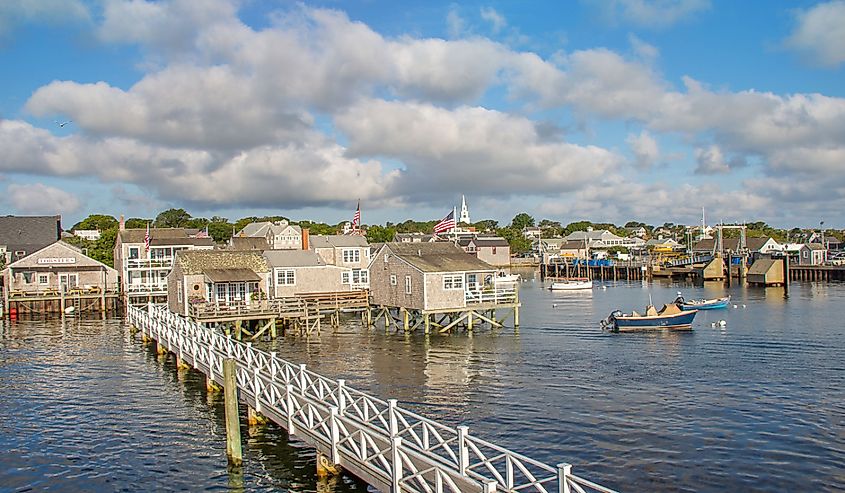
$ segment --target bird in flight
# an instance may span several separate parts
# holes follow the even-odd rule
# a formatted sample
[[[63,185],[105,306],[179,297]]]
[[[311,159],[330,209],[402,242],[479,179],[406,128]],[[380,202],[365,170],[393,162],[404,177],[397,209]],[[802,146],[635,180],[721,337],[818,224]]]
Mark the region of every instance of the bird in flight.
[[[73,122],[71,121],[73,120],[63,121],[65,122],[60,122],[57,120],[54,122],[61,128]]]

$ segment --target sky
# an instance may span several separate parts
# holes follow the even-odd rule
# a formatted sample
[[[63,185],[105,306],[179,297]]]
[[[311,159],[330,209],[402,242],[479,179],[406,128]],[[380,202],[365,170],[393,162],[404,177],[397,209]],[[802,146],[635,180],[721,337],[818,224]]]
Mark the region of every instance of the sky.
[[[333,223],[350,219],[360,200],[363,224],[441,219],[465,196],[473,220],[493,219],[505,224],[520,212],[566,224],[575,221],[695,224],[704,210],[708,223],[764,221],[778,227],[845,228],[845,1],[696,0],[439,1],[133,0],[4,0],[0,12],[0,214],[62,214],[65,228],[92,213],[148,218],[167,208],[183,208],[197,218],[275,215]]]

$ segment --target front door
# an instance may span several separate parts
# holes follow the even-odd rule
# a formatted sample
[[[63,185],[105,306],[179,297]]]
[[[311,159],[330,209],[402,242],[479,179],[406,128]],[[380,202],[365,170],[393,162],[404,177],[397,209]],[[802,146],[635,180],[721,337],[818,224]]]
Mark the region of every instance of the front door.
[[[62,291],[67,291],[72,288],[77,287],[78,283],[78,274],[75,273],[71,274],[60,274],[59,276],[60,284]]]

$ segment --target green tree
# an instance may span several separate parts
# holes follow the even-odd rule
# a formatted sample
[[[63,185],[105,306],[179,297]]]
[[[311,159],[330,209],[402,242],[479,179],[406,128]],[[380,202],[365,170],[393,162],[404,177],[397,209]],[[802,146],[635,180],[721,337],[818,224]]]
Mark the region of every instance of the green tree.
[[[149,223],[153,227],[152,223],[153,221],[149,219],[139,218],[130,218],[125,221],[125,227],[128,229],[142,229],[146,228]]]
[[[588,228],[593,227],[593,224],[589,221],[579,221],[573,222],[568,224],[564,230],[565,235],[571,234],[572,232],[579,231],[587,231]]]
[[[517,229],[521,232],[524,228],[528,227],[532,227],[535,225],[535,221],[533,217],[524,212],[523,212],[516,215],[512,220],[511,224],[511,228]]]
[[[366,236],[368,241],[371,243],[381,243],[393,241],[396,233],[395,229],[391,227],[383,227],[379,225],[372,225],[368,227]]]
[[[178,209],[172,208],[158,214],[153,225],[156,227],[163,228],[168,228],[185,227],[186,223],[191,219],[191,215],[186,211],[180,208]]]
[[[70,229],[75,230],[97,230],[101,231],[116,227],[118,226],[118,220],[109,215],[99,214],[90,214],[88,217],[77,223]]]
[[[208,233],[216,242],[221,243],[230,238],[233,234],[233,225],[225,221],[213,221],[208,224]]]
[[[490,219],[486,219],[474,223],[473,225],[477,231],[494,231],[498,229],[498,221]]]
[[[532,242],[523,236],[522,230],[511,227],[507,227],[498,229],[498,234],[508,242],[510,246],[511,253],[516,255],[528,252],[531,250]]]

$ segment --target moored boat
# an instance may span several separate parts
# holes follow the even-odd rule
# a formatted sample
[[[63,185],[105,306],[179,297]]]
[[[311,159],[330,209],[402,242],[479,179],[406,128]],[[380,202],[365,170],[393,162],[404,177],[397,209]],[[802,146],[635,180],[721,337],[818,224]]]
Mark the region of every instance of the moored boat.
[[[675,304],[665,305],[659,312],[651,305],[647,306],[645,316],[634,311],[629,315],[617,310],[611,313],[608,318],[602,321],[602,328],[615,332],[625,332],[655,330],[691,330],[691,326],[698,310],[682,310]]]
[[[506,274],[500,271],[497,275],[493,277],[493,284],[510,284],[519,282],[520,278],[520,274]]]
[[[570,278],[553,282],[548,289],[555,290],[585,290],[592,289],[593,285],[592,280],[585,278]]]
[[[702,310],[726,308],[730,302],[730,296],[711,299],[687,300],[678,292],[678,296],[674,302],[680,309],[685,311],[694,310]]]

